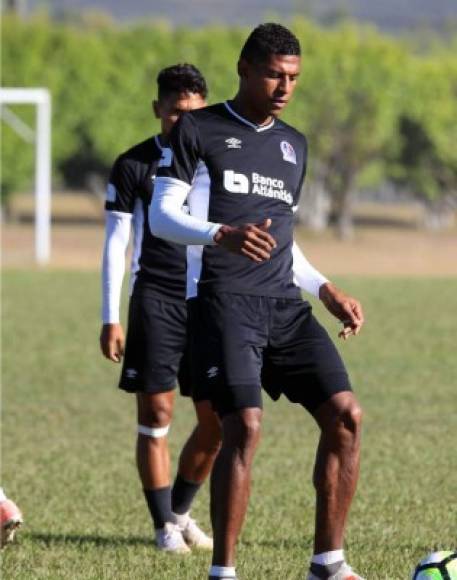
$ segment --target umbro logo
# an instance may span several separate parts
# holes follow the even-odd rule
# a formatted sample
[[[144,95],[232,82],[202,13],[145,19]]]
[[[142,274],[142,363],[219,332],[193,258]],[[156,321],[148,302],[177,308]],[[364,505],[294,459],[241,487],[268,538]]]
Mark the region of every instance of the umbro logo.
[[[207,370],[207,374],[208,378],[215,378],[217,375],[219,371],[218,367],[214,366],[212,367],[211,367]]]
[[[132,368],[128,368],[125,372],[127,378],[132,379],[133,379],[138,375],[138,371],[137,370]]]
[[[242,141],[236,138],[232,137],[225,140],[226,145],[227,143],[227,148],[232,149],[241,149],[241,147]]]

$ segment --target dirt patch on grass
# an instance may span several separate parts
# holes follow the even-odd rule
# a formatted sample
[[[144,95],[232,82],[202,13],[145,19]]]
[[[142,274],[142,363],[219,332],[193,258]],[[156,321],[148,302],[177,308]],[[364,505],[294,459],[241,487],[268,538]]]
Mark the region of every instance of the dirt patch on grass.
[[[320,270],[327,275],[440,276],[457,276],[457,233],[428,234],[421,231],[378,228],[360,228],[353,240],[344,242],[337,240],[330,232],[315,236],[297,228],[296,238],[308,259]],[[92,224],[85,225],[52,225],[52,244],[50,268],[67,269],[83,269],[92,270],[100,267],[104,236],[103,224]],[[34,267],[34,229],[32,224],[7,225],[3,225],[2,242],[2,267]]]
[[[369,224],[357,227],[354,239],[343,242],[335,238],[332,232],[314,235],[301,228],[297,228],[296,238],[309,260],[327,276],[340,275],[425,276],[457,276],[457,230],[432,233],[417,228],[417,210],[409,213],[406,207],[374,207],[370,204],[366,208],[366,214],[370,217]],[[103,213],[101,202],[88,195],[53,195],[52,253],[49,268],[97,270],[100,266],[104,238]],[[2,230],[2,267],[35,267],[34,252],[33,201],[31,196],[27,199],[19,197],[14,208],[14,214],[20,223],[4,223]],[[383,225],[383,216],[392,221],[392,216],[402,217],[405,227]],[[360,207],[356,213],[359,218],[365,214]]]

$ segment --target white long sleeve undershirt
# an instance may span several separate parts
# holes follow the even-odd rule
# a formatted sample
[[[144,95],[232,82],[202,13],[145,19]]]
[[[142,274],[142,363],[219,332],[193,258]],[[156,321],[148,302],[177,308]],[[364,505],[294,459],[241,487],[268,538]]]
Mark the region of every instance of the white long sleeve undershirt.
[[[215,245],[214,235],[222,225],[208,222],[182,212],[181,208],[190,190],[191,186],[177,179],[162,177],[155,179],[154,194],[149,211],[149,225],[153,234],[173,242],[189,245]],[[319,298],[319,287],[329,280],[311,265],[301,251],[298,245],[294,242],[292,249],[294,282],[303,290]]]
[[[132,214],[115,211],[106,211],[105,243],[104,247],[102,269],[102,320],[104,324],[120,322],[120,304],[122,285],[125,269],[125,258],[130,236]]]
[[[293,267],[294,282],[303,290],[318,298],[319,298],[319,288],[329,280],[313,267],[304,255],[295,240],[292,247]]]
[[[204,221],[181,211],[183,205],[191,188],[188,184],[178,179],[163,177],[157,177],[154,184],[154,193],[149,210],[149,224],[152,234],[166,240],[185,245],[215,245],[213,237],[222,225]]]

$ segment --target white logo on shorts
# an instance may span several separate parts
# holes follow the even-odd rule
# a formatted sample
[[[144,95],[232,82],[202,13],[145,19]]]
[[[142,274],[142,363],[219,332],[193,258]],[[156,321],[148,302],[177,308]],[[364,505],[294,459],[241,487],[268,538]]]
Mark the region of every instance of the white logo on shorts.
[[[207,370],[207,374],[208,378],[215,378],[217,375],[219,371],[218,367],[214,366]]]
[[[130,368],[128,369],[126,369],[125,373],[127,378],[133,379],[138,375],[138,371],[136,369]]]

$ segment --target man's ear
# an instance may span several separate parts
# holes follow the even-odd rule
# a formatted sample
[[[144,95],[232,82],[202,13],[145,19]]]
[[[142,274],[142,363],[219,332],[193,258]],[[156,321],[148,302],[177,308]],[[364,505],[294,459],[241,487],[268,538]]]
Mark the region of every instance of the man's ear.
[[[152,103],[152,109],[154,113],[155,118],[159,119],[160,117],[160,105],[158,101],[157,100],[153,100]]]
[[[237,64],[237,71],[240,78],[247,77],[249,72],[249,63],[244,59],[239,59],[239,60]]]

